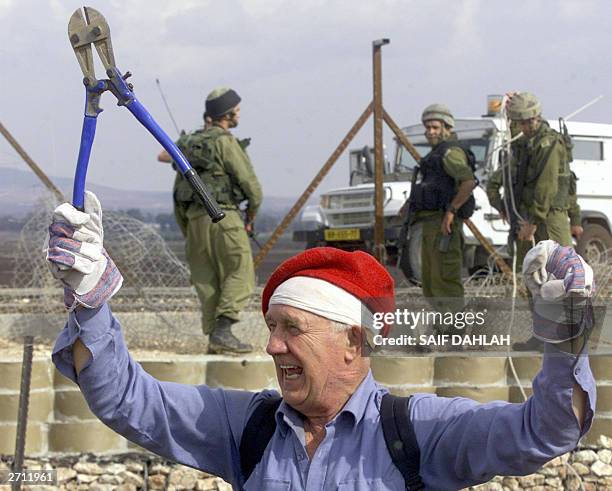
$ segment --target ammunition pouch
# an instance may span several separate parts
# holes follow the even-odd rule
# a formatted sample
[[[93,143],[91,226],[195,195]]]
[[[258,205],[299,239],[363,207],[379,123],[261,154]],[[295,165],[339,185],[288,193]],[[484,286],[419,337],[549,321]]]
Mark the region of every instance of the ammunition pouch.
[[[557,209],[566,210],[569,208],[570,202],[569,195],[570,197],[571,176],[568,174],[561,175],[560,173],[558,180],[558,191],[553,199],[551,203],[551,209]]]
[[[573,171],[570,171],[569,188],[569,194],[572,195],[576,195],[577,193],[577,181],[578,179],[576,175]]]

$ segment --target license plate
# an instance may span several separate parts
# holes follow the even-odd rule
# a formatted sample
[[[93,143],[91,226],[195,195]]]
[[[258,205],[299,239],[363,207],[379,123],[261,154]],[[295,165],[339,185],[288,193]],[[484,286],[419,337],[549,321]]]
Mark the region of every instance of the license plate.
[[[324,231],[324,237],[326,241],[343,241],[360,240],[360,229],[328,229]]]

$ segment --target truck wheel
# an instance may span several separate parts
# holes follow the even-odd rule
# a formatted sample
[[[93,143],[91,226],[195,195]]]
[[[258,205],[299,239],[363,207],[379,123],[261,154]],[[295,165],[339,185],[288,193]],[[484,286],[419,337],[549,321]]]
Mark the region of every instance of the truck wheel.
[[[612,241],[612,237],[606,229],[599,224],[585,224],[583,234],[578,244],[577,249],[578,253],[583,256],[586,261],[591,265],[603,263],[607,262],[611,257]]]
[[[404,247],[404,253],[398,250],[399,263],[398,265],[404,276],[409,282],[417,286],[421,286],[422,271],[421,260],[422,227],[422,223],[417,222],[411,226],[410,233],[410,238],[408,242]]]
[[[483,277],[489,275],[489,259],[490,255],[482,245],[471,245],[466,247],[464,253],[464,266],[467,270],[469,276],[471,276],[478,272],[478,277]]]

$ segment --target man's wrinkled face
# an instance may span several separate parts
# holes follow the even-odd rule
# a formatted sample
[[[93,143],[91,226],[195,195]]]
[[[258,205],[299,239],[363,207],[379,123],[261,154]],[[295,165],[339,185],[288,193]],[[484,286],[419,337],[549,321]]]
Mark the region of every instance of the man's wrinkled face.
[[[328,406],[331,399],[330,394],[336,394],[343,389],[343,375],[346,368],[346,351],[348,343],[348,335],[346,331],[338,331],[332,327],[331,322],[327,319],[300,309],[284,305],[271,305],[265,317],[270,332],[266,351],[273,357],[276,368],[277,376],[283,399],[291,406],[304,414],[315,413]]]
[[[230,128],[234,128],[238,126],[240,117],[240,107],[238,104],[228,115],[228,127]]]
[[[435,120],[431,120],[424,123],[425,129],[425,136],[427,140],[430,145],[434,146],[447,139],[450,134],[450,132],[442,121]]]
[[[535,135],[540,126],[541,122],[541,118],[539,116],[523,120],[518,120],[517,123],[520,129],[527,138],[530,138]]]

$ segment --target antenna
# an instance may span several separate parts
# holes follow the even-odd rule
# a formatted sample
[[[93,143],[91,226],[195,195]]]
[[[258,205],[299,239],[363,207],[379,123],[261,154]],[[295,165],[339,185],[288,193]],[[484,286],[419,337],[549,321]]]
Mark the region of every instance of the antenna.
[[[176,132],[180,135],[180,131],[176,122],[173,116],[167,101],[158,78],[156,78],[156,83],[162,99],[169,116],[175,128]]]

